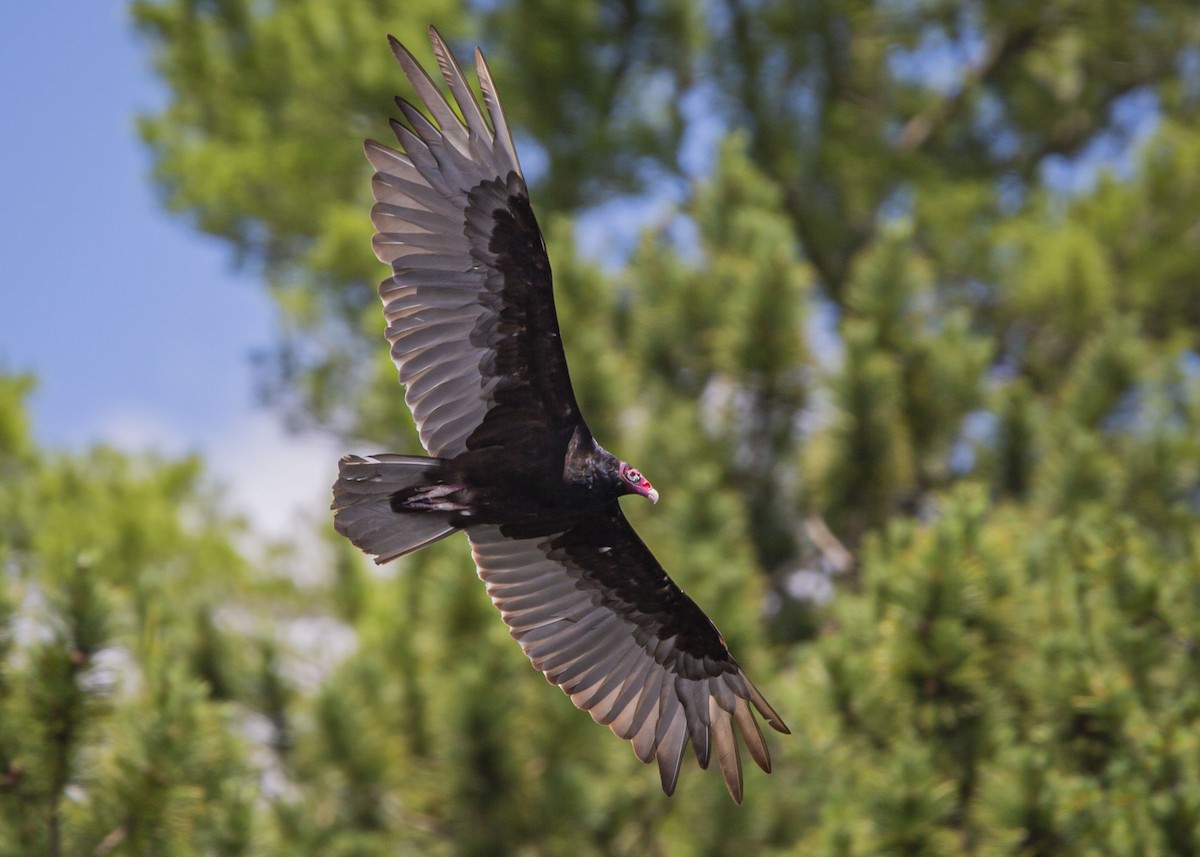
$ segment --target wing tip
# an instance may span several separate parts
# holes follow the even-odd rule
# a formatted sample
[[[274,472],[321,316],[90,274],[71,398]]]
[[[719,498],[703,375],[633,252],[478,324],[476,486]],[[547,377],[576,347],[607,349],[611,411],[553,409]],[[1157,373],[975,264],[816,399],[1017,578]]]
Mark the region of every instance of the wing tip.
[[[415,59],[406,46],[394,35],[389,33],[387,37],[390,49],[397,60],[403,64],[407,60],[415,63]]]
[[[780,716],[767,701],[754,685],[747,680],[750,700],[763,718],[771,727],[781,734],[789,735],[792,733]]]
[[[435,25],[430,24],[427,31],[428,37],[436,53],[439,49],[449,55],[450,55],[448,44],[438,30]]]
[[[673,754],[661,753],[657,757],[661,786],[665,795],[669,797],[673,795],[677,786],[682,765],[682,760],[686,746],[681,746],[678,752]],[[674,756],[673,762],[670,755]]]

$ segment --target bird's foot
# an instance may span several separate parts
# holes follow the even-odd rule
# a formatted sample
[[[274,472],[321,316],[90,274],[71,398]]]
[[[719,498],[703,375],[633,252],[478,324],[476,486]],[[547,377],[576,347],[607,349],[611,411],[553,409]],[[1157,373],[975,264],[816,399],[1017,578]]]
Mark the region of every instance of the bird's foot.
[[[413,511],[464,512],[470,510],[470,506],[453,497],[454,495],[466,488],[466,484],[435,484],[416,487],[393,495],[392,506],[393,510],[398,512]]]

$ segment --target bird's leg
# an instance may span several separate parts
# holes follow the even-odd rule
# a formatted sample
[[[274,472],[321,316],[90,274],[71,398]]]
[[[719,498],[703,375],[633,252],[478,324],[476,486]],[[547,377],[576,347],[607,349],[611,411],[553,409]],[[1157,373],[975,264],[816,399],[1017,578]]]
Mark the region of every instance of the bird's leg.
[[[396,512],[419,511],[459,512],[470,510],[470,506],[452,497],[467,487],[465,484],[434,484],[419,486],[398,492],[392,496],[391,508]]]

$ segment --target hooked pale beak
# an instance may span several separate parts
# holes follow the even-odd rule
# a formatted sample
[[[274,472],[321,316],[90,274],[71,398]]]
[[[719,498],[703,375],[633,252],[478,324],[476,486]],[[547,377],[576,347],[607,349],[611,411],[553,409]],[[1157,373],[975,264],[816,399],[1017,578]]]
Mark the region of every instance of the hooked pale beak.
[[[650,500],[651,504],[657,504],[659,497],[659,493],[647,479],[637,470],[624,462],[619,462],[619,474],[624,486],[622,490],[623,492],[640,494]]]

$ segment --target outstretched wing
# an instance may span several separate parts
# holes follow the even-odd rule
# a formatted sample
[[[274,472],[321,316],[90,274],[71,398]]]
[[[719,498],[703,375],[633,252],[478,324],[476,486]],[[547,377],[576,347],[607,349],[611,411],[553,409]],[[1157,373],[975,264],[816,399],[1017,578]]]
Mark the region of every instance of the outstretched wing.
[[[375,254],[394,271],[380,286],[391,349],[422,443],[431,455],[450,458],[471,448],[510,444],[527,448],[553,439],[563,445],[581,419],[569,379],[555,311],[549,263],[507,124],[482,53],[476,51],[476,66],[484,103],[482,109],[440,35],[430,28],[433,50],[462,120],[423,69],[399,42],[389,37],[395,55],[433,121],[406,100],[396,98],[407,124],[391,121],[403,153],[369,140],[364,149],[376,172],[372,183],[376,204],[372,210]]]
[[[571,697],[574,704],[632,744],[640,761],[657,760],[664,792],[673,793],[687,743],[691,742],[701,767],[706,768],[713,750],[733,800],[742,800],[742,770],[734,724],[756,764],[769,772],[771,758],[753,713],[754,709],[776,730],[787,733],[787,727],[734,661],[718,631],[696,604],[672,582],[614,503],[604,513],[581,518],[558,533],[537,536],[509,526],[474,526],[467,530],[480,576],[513,635],[536,668]]]

